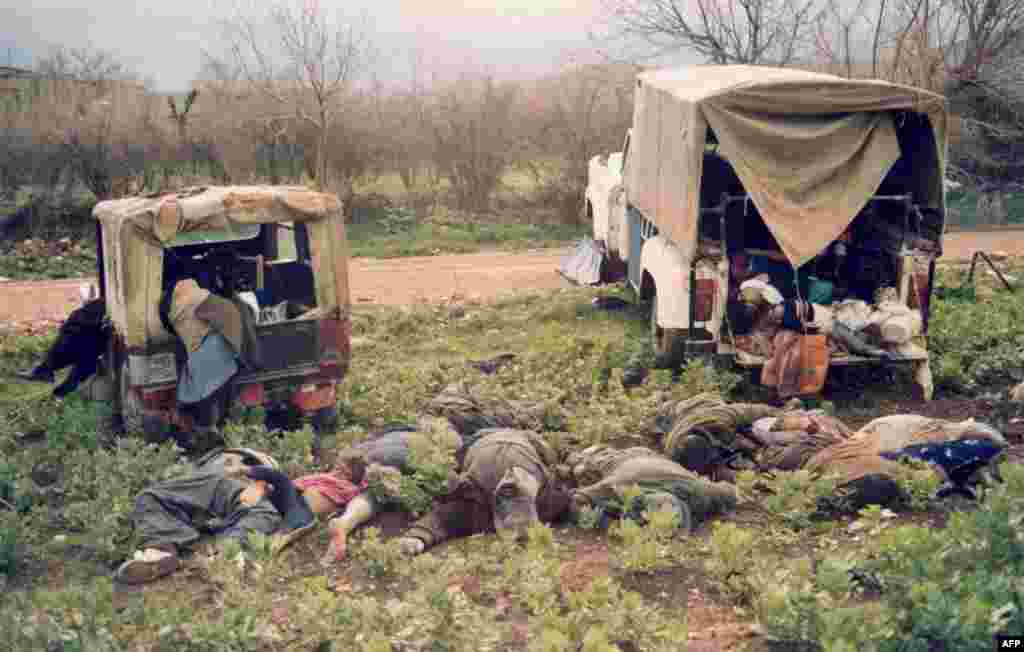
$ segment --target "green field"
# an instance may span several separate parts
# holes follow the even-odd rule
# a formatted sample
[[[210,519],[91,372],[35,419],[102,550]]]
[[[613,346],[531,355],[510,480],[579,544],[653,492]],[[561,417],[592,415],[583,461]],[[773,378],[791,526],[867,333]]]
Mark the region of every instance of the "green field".
[[[110,572],[135,548],[127,518],[137,491],[174,470],[175,452],[129,435],[111,442],[100,428],[104,407],[72,397],[60,403],[47,397],[48,387],[1,379],[37,360],[50,338],[0,338],[0,536],[0,581],[6,586],[0,608],[0,629],[10,650],[357,650],[369,652],[406,650],[655,651],[705,650],[712,639],[748,650],[925,651],[943,641],[949,650],[989,651],[991,631],[1024,629],[1024,546],[1016,526],[1024,519],[1024,470],[1017,464],[1003,465],[1006,482],[981,504],[931,501],[936,476],[923,470],[906,487],[914,500],[898,514],[872,508],[855,515],[820,513],[816,498],[831,486],[799,472],[767,478],[739,477],[745,498],[736,512],[702,525],[690,536],[677,535],[657,519],[645,526],[618,524],[603,532],[586,523],[535,529],[524,546],[485,535],[451,543],[409,561],[377,530],[365,529],[353,539],[348,559],[326,570],[317,563],[328,541],[323,527],[274,558],[257,539],[243,571],[235,549],[202,546],[176,574],[137,593],[114,594]],[[520,400],[544,406],[542,429],[560,455],[593,444],[660,446],[652,419],[662,401],[717,389],[740,401],[761,395],[739,376],[694,362],[674,384],[668,371],[655,371],[646,384],[627,393],[621,386],[622,366],[640,345],[649,328],[643,310],[608,313],[591,306],[594,290],[577,289],[542,293],[518,292],[493,304],[465,306],[461,315],[444,305],[399,309],[359,306],[354,309],[352,370],[341,387],[342,426],[325,442],[329,449],[359,440],[385,422],[415,419],[431,397],[450,383],[464,382],[483,397]],[[983,301],[948,291],[949,299],[938,299],[931,331],[941,399],[960,399],[1019,381],[1024,362],[1018,342],[1024,299],[1000,292]],[[230,443],[268,450],[292,473],[310,472],[310,431],[270,437],[257,419],[232,424],[225,433]],[[856,426],[885,411],[907,388],[879,382],[854,397],[820,404]],[[488,376],[466,362],[512,352],[515,362]]]

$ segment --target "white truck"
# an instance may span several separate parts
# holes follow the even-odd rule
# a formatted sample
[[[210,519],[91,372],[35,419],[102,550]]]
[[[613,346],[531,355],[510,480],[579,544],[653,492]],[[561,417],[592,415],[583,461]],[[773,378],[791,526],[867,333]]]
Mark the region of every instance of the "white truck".
[[[624,262],[627,258],[628,238],[623,227],[625,223],[625,197],[623,183],[623,152],[616,152],[606,155],[599,155],[592,158],[588,166],[588,184],[586,190],[586,213],[593,223],[594,240],[604,244],[610,259]]]
[[[762,367],[768,359],[741,347],[731,317],[739,274],[764,273],[786,299],[806,299],[835,310],[843,300],[874,304],[879,288],[894,287],[900,303],[919,314],[922,331],[898,355],[877,357],[853,350],[831,355],[831,366],[910,362],[923,399],[932,395],[926,338],[935,260],[940,255],[945,213],[944,187],[947,111],[944,98],[926,91],[875,80],[853,80],[796,70],[741,66],[692,66],[641,73],[637,81],[633,123],[621,152],[591,159],[585,209],[593,221],[594,239],[603,244],[608,260],[625,264],[627,283],[651,305],[651,330],[660,365],[675,365],[691,354],[726,356],[742,367]],[[819,262],[840,241],[853,263],[824,281]]]

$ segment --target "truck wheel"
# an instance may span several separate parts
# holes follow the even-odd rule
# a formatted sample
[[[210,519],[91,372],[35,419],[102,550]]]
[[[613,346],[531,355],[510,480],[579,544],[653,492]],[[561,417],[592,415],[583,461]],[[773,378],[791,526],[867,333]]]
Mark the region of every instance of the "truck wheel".
[[[650,320],[652,341],[655,354],[654,367],[660,369],[670,369],[680,366],[685,358],[685,329],[665,329],[660,327],[657,322],[657,314],[658,296],[656,292],[652,299]]]

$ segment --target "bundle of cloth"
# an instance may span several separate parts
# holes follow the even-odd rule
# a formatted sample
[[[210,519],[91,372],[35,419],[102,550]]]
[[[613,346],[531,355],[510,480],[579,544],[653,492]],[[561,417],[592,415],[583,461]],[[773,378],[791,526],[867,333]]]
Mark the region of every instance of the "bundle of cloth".
[[[611,517],[630,518],[642,521],[644,510],[668,510],[676,515],[679,529],[684,532],[690,532],[695,523],[732,510],[737,504],[736,488],[728,483],[708,481],[657,452],[645,447],[616,449],[598,444],[570,454],[558,472],[580,487],[573,494],[572,512],[577,517],[585,507],[597,510],[603,526]],[[634,504],[631,512],[621,501],[624,491],[632,487],[639,487],[641,500]]]
[[[996,461],[1007,445],[1004,436],[991,426],[972,420],[954,422],[913,415],[897,415],[876,419],[854,433],[843,422],[818,410],[804,410],[797,400],[780,409],[761,404],[727,403],[715,394],[703,394],[696,397],[663,405],[659,415],[663,427],[666,421],[672,426],[664,440],[665,453],[687,469],[717,479],[733,479],[737,470],[786,471],[805,469],[816,475],[836,474],[849,507],[856,508],[868,504],[898,504],[907,499],[899,485],[909,469],[898,462],[908,457],[931,464],[944,482],[936,497],[957,493],[974,497],[971,485],[999,479]]]
[[[846,300],[832,306],[834,321],[833,333],[838,330],[839,336],[833,338],[838,352],[897,359],[902,356],[923,354],[924,350],[917,340],[921,334],[923,323],[921,313],[900,302],[895,287],[881,287],[876,290],[873,305],[857,299]],[[862,348],[865,344],[873,350],[865,352]]]

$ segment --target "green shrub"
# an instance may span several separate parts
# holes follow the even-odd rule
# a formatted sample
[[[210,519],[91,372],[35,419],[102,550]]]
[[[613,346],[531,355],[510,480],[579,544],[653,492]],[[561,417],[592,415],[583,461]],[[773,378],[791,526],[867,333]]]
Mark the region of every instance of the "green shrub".
[[[62,456],[73,450],[80,449],[94,451],[99,448],[101,441],[101,425],[112,410],[106,404],[88,401],[74,394],[60,403],[59,409],[55,410],[48,420],[46,430],[48,451],[55,456]]]
[[[1020,335],[1019,325],[1024,317],[1024,294],[1003,292],[988,301],[971,303],[951,298],[934,300],[928,336],[936,388],[945,391],[972,395],[982,392],[999,391],[1024,380],[1024,336]]]
[[[17,573],[19,566],[19,552],[18,548],[22,526],[18,516],[8,511],[0,510],[0,576],[11,577]]]

